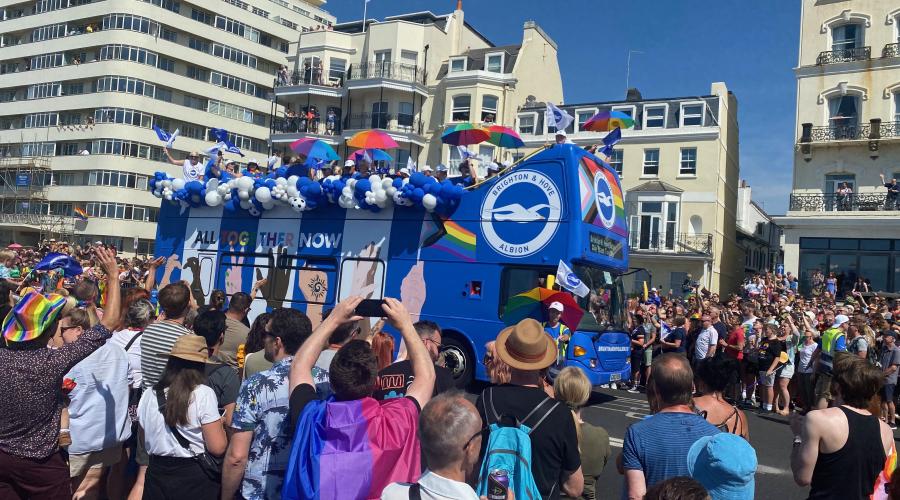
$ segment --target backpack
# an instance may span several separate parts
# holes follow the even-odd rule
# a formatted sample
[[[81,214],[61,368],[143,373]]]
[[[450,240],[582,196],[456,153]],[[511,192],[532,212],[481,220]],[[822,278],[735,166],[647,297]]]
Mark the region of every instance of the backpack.
[[[479,496],[487,495],[488,487],[488,476],[490,472],[499,469],[508,471],[509,486],[515,493],[516,498],[522,500],[537,500],[542,498],[535,481],[531,467],[532,450],[530,436],[553,411],[561,403],[548,397],[543,400],[520,421],[511,415],[499,415],[494,406],[492,392],[493,386],[482,392],[482,400],[489,429],[487,446],[479,472],[477,492]],[[532,421],[533,425],[529,426],[525,424]]]
[[[869,344],[867,348],[866,356],[866,360],[870,365],[875,366],[879,366],[880,364],[877,351],[875,348],[874,344]],[[858,352],[858,344],[860,339],[867,340],[867,345],[869,341],[862,336],[864,335],[860,335],[851,340],[851,344],[856,352]]]

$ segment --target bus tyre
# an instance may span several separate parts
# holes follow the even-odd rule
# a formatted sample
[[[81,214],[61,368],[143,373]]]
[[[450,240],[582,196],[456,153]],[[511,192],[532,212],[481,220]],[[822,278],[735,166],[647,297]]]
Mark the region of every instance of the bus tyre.
[[[472,381],[474,373],[474,355],[471,351],[470,347],[456,335],[450,332],[444,332],[442,342],[442,347],[441,354],[444,361],[444,366],[451,371],[455,384],[457,388],[464,389]]]

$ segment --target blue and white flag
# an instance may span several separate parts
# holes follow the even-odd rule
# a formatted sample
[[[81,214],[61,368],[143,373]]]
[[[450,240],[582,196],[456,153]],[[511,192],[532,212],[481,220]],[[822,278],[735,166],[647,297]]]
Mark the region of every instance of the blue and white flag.
[[[407,161],[406,167],[410,172],[410,173],[418,171],[417,165],[415,161],[412,157],[409,157]]]
[[[565,111],[559,108],[555,105],[551,103],[547,103],[546,108],[546,113],[547,125],[553,127],[557,130],[565,130],[575,119]]]
[[[607,134],[602,140],[604,147],[599,151],[607,157],[611,156],[614,145],[620,141],[622,137],[621,130],[618,126],[617,128]]]
[[[180,133],[180,129],[176,129],[173,133],[170,134],[166,131],[155,125],[153,125],[153,129],[156,133],[160,141],[164,142],[167,148],[172,148],[173,143]]]
[[[462,160],[467,160],[470,158],[475,158],[478,156],[474,153],[469,152],[467,148],[464,146],[457,146],[457,149],[459,153],[461,161]]]
[[[558,266],[556,277],[556,282],[563,288],[570,291],[580,297],[586,297],[590,292],[590,290],[569,267],[566,263],[560,260]]]
[[[212,132],[213,136],[217,142],[229,143],[228,138],[228,131],[224,129],[220,128],[211,128],[210,131]]]

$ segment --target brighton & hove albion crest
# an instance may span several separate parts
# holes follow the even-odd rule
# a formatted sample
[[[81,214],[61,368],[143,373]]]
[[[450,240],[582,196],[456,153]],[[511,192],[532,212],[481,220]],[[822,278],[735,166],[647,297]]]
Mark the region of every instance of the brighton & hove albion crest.
[[[499,254],[514,258],[523,258],[537,253],[547,245],[558,230],[561,213],[561,195],[555,183],[543,173],[531,170],[521,170],[512,172],[497,181],[486,195],[481,208],[481,230],[488,245]]]

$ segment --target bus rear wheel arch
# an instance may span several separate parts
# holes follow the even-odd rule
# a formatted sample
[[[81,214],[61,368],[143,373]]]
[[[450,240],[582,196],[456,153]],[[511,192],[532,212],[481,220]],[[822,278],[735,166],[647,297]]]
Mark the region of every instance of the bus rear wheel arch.
[[[476,360],[470,344],[460,332],[449,330],[442,332],[442,345],[441,354],[444,360],[445,367],[451,371],[456,387],[462,389],[468,386],[473,381]]]

